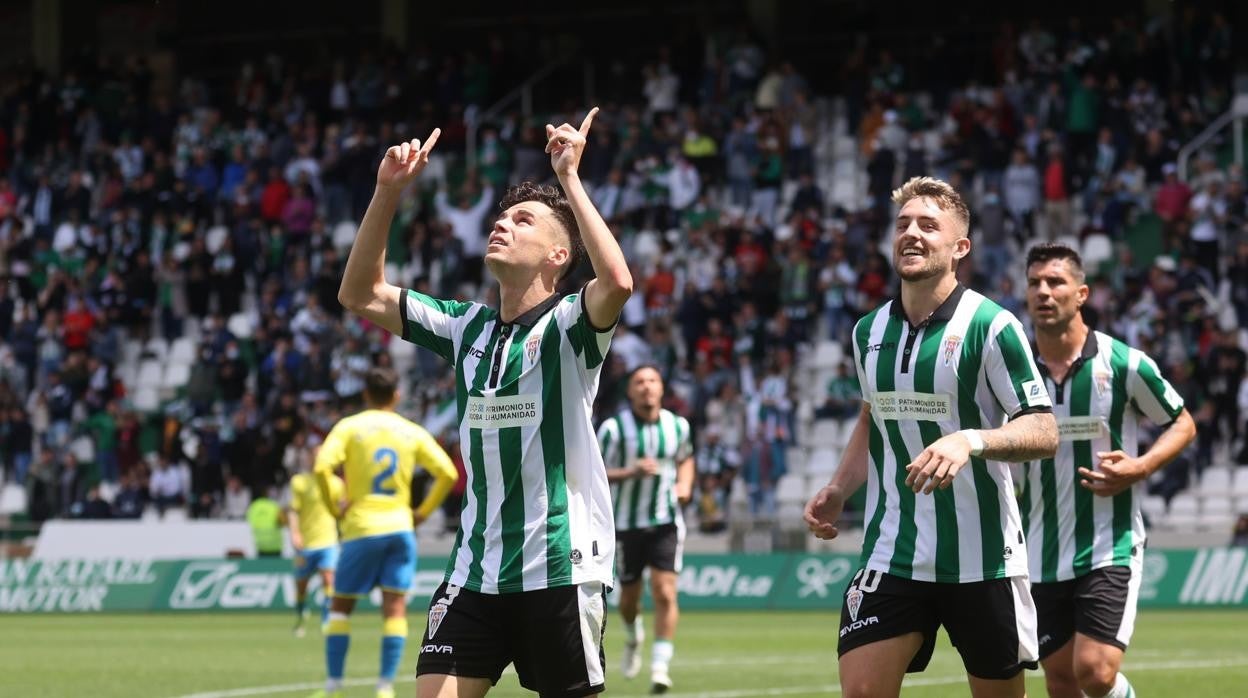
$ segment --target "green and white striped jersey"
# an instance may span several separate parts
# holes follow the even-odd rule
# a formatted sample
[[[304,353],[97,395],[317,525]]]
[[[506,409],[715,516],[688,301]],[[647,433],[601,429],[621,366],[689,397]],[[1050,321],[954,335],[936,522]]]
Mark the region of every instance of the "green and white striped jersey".
[[[454,364],[461,453],[467,475],[460,529],[448,565],[446,582],[486,594],[528,591],[595,581],[610,585],[613,573],[614,529],[609,487],[590,416],[601,369],[614,328],[602,331],[591,326],[581,295],[554,296],[510,323],[502,323],[495,309],[476,303],[437,300],[411,290],[403,290],[400,301],[404,339],[429,349]]]
[[[1143,482],[1113,497],[1100,497],[1081,486],[1078,468],[1096,469],[1095,452],[1118,450],[1137,456],[1139,416],[1143,415],[1158,425],[1170,424],[1184,409],[1183,399],[1162,376],[1153,360],[1143,353],[1101,332],[1089,332],[1082,352],[1061,384],[1055,383],[1042,362],[1039,366],[1053,401],[1061,439],[1055,458],[1025,463],[1020,506],[1029,547],[1030,575],[1033,582],[1065,581],[1107,566],[1127,566],[1146,536],[1138,501]]]
[[[916,494],[905,485],[906,467],[922,450],[943,436],[966,428],[997,428],[1007,419],[1031,412],[1048,412],[1051,406],[1018,319],[995,303],[959,285],[947,300],[922,324],[911,326],[897,298],[860,319],[854,330],[854,354],[864,398],[871,406],[866,513],[862,564],[865,568],[920,581],[965,583],[1027,574],[1027,555],[1009,464],[974,456],[949,487],[928,495]]]
[[[621,481],[612,485],[616,531],[648,528],[675,523],[681,516],[675,493],[678,465],[692,455],[689,422],[685,419],[665,409],[660,410],[658,421],[653,423],[639,422],[632,409],[627,409],[606,420],[599,426],[598,437],[604,461],[608,467],[619,468],[631,467],[639,458],[652,457],[659,463],[659,471],[652,476]]]

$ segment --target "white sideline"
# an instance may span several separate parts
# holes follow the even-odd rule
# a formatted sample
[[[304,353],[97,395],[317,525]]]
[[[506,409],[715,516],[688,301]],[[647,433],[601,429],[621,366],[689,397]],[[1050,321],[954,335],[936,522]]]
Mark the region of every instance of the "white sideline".
[[[840,693],[840,687],[836,684],[824,684],[768,689],[752,689],[689,693],[676,692],[672,694],[686,698],[747,698],[794,695],[817,693]],[[1218,668],[1248,666],[1248,656],[1223,659],[1125,662],[1123,668],[1125,672]],[[270,695],[300,691],[313,691],[323,687],[323,681],[243,688],[183,695],[175,698],[245,698],[251,696]],[[965,675],[920,677],[906,680],[904,686],[930,686],[960,684],[966,681]],[[375,684],[375,678],[346,679],[343,684],[349,687]],[[757,658],[748,664],[780,664],[783,656]],[[704,662],[688,662],[683,664],[694,666],[705,665],[712,666],[730,663],[724,660],[711,660]],[[396,683],[414,683],[413,677],[396,678]],[[612,695],[626,698],[627,694],[620,694],[613,691]],[[740,665],[747,663],[738,661],[731,664]]]

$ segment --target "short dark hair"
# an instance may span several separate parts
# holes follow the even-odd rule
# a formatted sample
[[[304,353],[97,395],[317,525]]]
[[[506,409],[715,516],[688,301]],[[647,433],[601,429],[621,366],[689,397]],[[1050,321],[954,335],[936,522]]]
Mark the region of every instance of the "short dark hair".
[[[1065,244],[1049,242],[1036,245],[1029,249],[1026,260],[1026,268],[1028,269],[1035,264],[1048,262],[1054,260],[1066,260],[1073,270],[1078,281],[1083,282],[1085,274],[1080,253]]]
[[[367,403],[371,406],[384,406],[393,401],[398,385],[398,375],[393,368],[376,366],[372,368],[366,373],[365,380],[364,396]]]
[[[571,272],[585,256],[581,235],[570,203],[559,188],[526,181],[507,189],[500,203],[500,209],[504,211],[520,203],[531,201],[542,203],[552,210],[556,219],[568,234],[570,240],[569,259],[560,272],[559,279],[563,278]]]
[[[631,384],[632,379],[640,372],[644,370],[653,370],[659,375],[661,384],[665,382],[662,369],[655,363],[645,362],[628,371],[625,378],[625,385]]]

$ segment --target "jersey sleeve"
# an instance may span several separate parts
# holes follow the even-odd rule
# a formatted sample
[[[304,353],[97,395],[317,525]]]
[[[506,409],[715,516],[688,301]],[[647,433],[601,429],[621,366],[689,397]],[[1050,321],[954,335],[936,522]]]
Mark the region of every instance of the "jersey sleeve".
[[[677,417],[676,423],[678,443],[675,456],[675,460],[678,465],[687,459],[693,456],[693,449],[690,425],[687,419],[683,417]]]
[[[288,491],[286,495],[285,507],[293,511],[297,514],[301,514],[302,500],[302,495],[306,482],[306,476],[301,473],[292,477]]]
[[[869,315],[857,321],[852,332],[852,355],[856,378],[860,388],[860,396],[862,401],[870,403],[871,399],[863,388],[871,384],[866,380],[863,353],[865,347],[869,340],[870,324],[869,320],[874,315]]]
[[[1183,399],[1173,387],[1162,375],[1153,359],[1137,350],[1131,349],[1136,359],[1128,373],[1127,388],[1130,399],[1137,409],[1155,424],[1164,425],[1171,423],[1181,414],[1185,406]]]
[[[346,445],[349,437],[348,433],[349,429],[344,421],[340,421],[328,434],[318,450],[314,467],[316,473],[331,473],[346,460]]]
[[[1019,321],[1006,311],[1002,311],[997,317],[1005,320],[994,320],[989,330],[989,337],[984,346],[983,370],[986,376],[987,383],[1008,418],[1012,419],[1027,413],[1051,411],[1052,404]]]
[[[583,287],[580,293],[567,296],[558,305],[555,311],[558,324],[570,343],[579,366],[587,380],[587,384],[592,384],[598,377],[610,346],[615,327],[614,322],[609,328],[594,328],[585,307]]]
[[[403,330],[402,339],[432,351],[449,362],[454,363],[456,335],[460,325],[460,319],[466,316],[476,303],[439,300],[413,290],[403,289],[399,304]]]

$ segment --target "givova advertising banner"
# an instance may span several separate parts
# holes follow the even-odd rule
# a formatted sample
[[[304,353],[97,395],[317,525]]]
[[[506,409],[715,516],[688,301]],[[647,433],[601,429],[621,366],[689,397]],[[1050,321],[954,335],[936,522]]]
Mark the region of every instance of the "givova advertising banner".
[[[294,606],[295,587],[290,560],[260,559],[161,561],[106,560],[100,561],[0,559],[0,613],[146,611],[283,610]],[[857,567],[858,556],[845,554],[788,554],[686,555],[679,585],[682,608],[691,609],[757,610],[762,609],[838,609],[846,586]],[[1195,550],[1150,550],[1146,554],[1139,600],[1141,607],[1163,608],[1248,606],[1248,548],[1214,548]],[[443,578],[445,558],[420,558],[412,590],[414,608],[420,608]],[[313,602],[320,602],[319,578],[311,582]],[[361,602],[374,607],[381,599],[377,591],[372,598]]]

